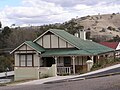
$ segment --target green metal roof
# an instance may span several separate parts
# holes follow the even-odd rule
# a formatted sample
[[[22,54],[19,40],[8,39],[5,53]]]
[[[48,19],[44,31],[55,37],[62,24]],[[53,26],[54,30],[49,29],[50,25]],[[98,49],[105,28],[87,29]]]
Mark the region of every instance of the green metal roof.
[[[68,49],[54,49],[50,50],[46,50],[46,52],[42,53],[41,57],[42,55],[43,57],[46,56],[65,56],[69,55],[70,56],[77,55],[81,56],[79,55],[83,56],[86,55],[84,56],[88,55],[92,55],[92,54],[86,51],[82,50]]]
[[[85,40],[79,38],[74,36],[63,30],[53,29],[51,29],[47,31],[46,33],[49,31],[51,32],[62,39],[74,46],[76,49],[59,49],[45,50],[42,46],[38,45],[34,40],[34,42],[30,41],[27,41],[22,44],[11,52],[12,53],[18,48],[24,44],[26,44],[35,50],[41,53],[42,51],[42,56],[46,56],[61,55],[95,55],[108,52],[113,51],[115,50],[108,47],[102,45],[94,42],[93,41]],[[40,38],[35,39],[37,40]]]
[[[41,46],[36,43],[34,43],[31,41],[25,41],[25,44],[29,45],[31,47],[37,51],[40,52],[44,52],[45,50],[45,49],[41,47]]]
[[[67,32],[63,30],[53,29],[48,30],[50,31],[56,35],[62,38],[67,41],[71,44],[73,45],[80,50],[82,49],[83,50],[89,52],[93,54],[97,54],[111,51],[115,50],[108,47],[102,45],[94,42],[93,41],[85,40],[82,39],[72,35]]]

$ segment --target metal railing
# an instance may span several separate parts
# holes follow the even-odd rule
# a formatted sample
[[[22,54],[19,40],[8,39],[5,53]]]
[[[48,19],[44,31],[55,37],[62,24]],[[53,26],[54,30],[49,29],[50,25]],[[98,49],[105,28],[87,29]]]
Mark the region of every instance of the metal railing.
[[[71,74],[71,68],[69,67],[57,67],[57,74],[63,75],[64,74]]]

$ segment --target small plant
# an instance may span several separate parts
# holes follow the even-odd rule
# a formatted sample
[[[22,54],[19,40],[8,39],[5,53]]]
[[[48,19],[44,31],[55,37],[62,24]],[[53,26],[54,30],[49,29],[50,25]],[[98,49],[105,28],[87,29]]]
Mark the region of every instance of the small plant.
[[[86,17],[81,17],[82,20],[86,20],[88,18]]]
[[[102,63],[96,64],[98,63],[96,63],[92,66],[91,71],[97,70],[97,69],[102,67]]]
[[[50,75],[44,74],[42,78],[48,78],[49,76]]]
[[[112,15],[117,15],[114,13],[112,13]]]
[[[91,17],[89,14],[87,17]]]
[[[99,18],[100,17],[96,17],[97,21]]]
[[[109,27],[106,29],[113,31],[111,30],[115,31],[116,29],[111,26],[107,26]]]
[[[66,76],[70,74],[68,73],[61,73],[58,75],[62,76]]]
[[[2,84],[1,82],[0,87],[2,86],[6,86],[6,84]]]
[[[100,19],[102,19],[102,16],[100,16]]]
[[[120,58],[117,58],[113,61],[117,61],[120,62]]]
[[[86,29],[89,30],[91,30],[91,28]]]
[[[105,32],[106,31],[105,28],[101,28],[103,29],[99,32]]]

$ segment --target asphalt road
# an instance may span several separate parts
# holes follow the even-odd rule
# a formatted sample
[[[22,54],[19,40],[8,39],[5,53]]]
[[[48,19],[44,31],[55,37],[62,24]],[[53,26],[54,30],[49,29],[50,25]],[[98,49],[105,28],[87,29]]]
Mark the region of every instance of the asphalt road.
[[[120,72],[120,67],[118,68],[116,68],[105,71],[93,74],[89,75],[87,75],[79,77],[77,78],[84,78],[92,76],[103,75],[112,73],[116,73]]]
[[[83,80],[77,81],[66,82],[58,83],[43,84],[39,85],[29,85],[25,86],[27,85],[10,86],[0,87],[0,90],[120,90],[120,75],[113,75],[115,76],[111,76],[96,78]]]

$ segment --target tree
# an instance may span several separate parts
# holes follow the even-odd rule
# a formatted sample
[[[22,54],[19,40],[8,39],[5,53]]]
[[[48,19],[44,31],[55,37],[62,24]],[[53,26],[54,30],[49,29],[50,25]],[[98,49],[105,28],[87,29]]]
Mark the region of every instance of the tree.
[[[27,40],[27,41],[30,40],[32,41],[33,40],[38,37],[37,36],[37,35],[35,31],[31,30],[24,30],[18,29],[20,30],[13,30],[12,32],[6,40],[6,44],[8,48],[14,48],[22,43]]]
[[[11,70],[13,69],[13,62],[14,62],[12,57],[8,56],[2,56],[4,55],[0,56],[0,72],[5,72],[8,67],[10,71]]]
[[[4,28],[2,32],[3,36],[9,36],[10,32],[11,34],[11,29],[7,26],[5,27]]]
[[[120,38],[117,34],[114,38],[113,36],[113,39],[109,40],[109,42],[120,42]]]
[[[6,48],[7,45],[6,42],[7,39],[11,33],[11,29],[7,26],[3,28],[5,29],[2,30],[2,33],[0,33],[0,45],[1,43],[0,48],[4,49],[2,48]]]
[[[2,23],[0,21],[0,28],[2,28]]]

